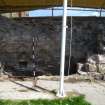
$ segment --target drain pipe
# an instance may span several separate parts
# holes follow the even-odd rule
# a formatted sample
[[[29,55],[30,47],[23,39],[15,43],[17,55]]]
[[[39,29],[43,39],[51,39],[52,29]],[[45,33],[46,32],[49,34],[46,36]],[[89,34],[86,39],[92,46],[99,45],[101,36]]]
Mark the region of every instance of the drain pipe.
[[[69,0],[64,0],[64,4],[63,15],[62,24],[63,22],[62,27],[62,33],[61,46],[61,55],[60,68],[60,81],[59,90],[57,94],[58,97],[64,97],[65,96],[64,87],[64,76],[65,62],[65,55],[66,41],[66,35],[67,21],[67,3],[68,5],[67,1]]]

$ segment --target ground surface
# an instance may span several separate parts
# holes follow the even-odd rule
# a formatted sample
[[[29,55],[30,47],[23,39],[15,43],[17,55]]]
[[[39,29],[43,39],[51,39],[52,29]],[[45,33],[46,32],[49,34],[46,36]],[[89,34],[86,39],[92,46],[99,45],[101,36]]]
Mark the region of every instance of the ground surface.
[[[31,89],[32,87],[32,82],[30,81],[14,81],[16,82],[10,81],[1,81],[0,84],[0,99],[41,99],[39,98],[44,99],[52,99],[57,97],[52,93],[49,91],[56,90],[59,88],[59,82],[57,81],[40,80],[39,80],[37,85],[40,86],[34,89],[36,90]],[[76,92],[74,93],[82,94],[86,96],[86,99],[87,101],[92,103],[92,105],[105,105],[105,83],[102,82],[98,83],[80,82],[76,82],[78,83],[65,83],[65,91],[66,93],[70,93],[71,91],[71,93]]]

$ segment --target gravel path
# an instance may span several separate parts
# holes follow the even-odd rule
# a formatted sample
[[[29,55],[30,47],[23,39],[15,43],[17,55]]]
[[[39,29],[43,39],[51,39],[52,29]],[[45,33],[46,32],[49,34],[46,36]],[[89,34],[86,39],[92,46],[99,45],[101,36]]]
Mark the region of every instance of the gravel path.
[[[59,82],[57,81],[51,81],[43,80],[39,80],[37,85],[41,88],[35,88],[35,90],[31,89],[32,87],[32,82],[30,81],[14,81],[16,82],[8,81],[0,82],[0,99],[52,99],[57,97],[53,95],[55,94],[51,94],[53,93],[48,92],[57,89],[56,90],[59,88]],[[82,94],[86,96],[86,100],[92,103],[92,105],[105,105],[105,83],[102,82],[98,83],[81,82],[76,82],[78,83],[65,83],[65,91],[66,93],[71,92],[76,92],[80,94]],[[48,90],[50,90],[48,91],[47,90]]]

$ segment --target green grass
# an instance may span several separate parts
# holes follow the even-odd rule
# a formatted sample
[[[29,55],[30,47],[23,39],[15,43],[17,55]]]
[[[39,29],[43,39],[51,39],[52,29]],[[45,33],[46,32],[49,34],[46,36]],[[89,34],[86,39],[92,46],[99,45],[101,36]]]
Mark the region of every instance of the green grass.
[[[86,102],[83,96],[78,96],[80,97],[68,98],[62,99],[48,100],[0,100],[0,105],[92,105],[90,103]]]

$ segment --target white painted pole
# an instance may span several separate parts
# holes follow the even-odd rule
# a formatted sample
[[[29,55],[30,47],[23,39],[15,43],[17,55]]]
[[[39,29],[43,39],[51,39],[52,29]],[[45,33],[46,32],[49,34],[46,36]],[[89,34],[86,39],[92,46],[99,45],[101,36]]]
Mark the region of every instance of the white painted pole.
[[[60,68],[60,83],[59,90],[57,96],[60,97],[64,97],[65,96],[64,89],[64,75],[65,61],[65,55],[66,41],[66,35],[67,21],[67,1],[69,0],[64,0],[64,6],[63,15],[62,24],[63,22],[62,27],[62,33],[61,46],[61,55]]]

